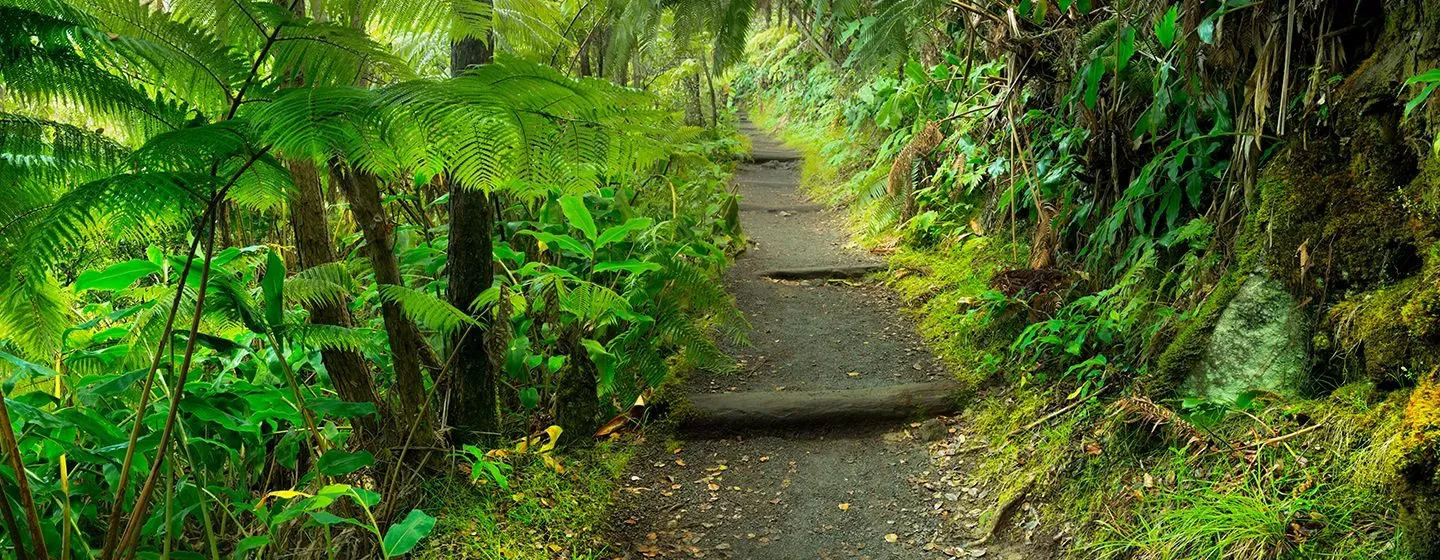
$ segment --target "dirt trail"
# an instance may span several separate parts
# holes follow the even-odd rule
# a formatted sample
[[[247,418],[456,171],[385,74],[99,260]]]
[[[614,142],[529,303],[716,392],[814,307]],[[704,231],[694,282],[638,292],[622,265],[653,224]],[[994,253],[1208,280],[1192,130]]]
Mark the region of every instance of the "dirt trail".
[[[906,559],[969,557],[1038,558],[992,548],[964,546],[979,514],[995,501],[978,492],[962,493],[960,481],[943,479],[931,455],[954,439],[955,432],[921,441],[916,425],[901,422],[811,429],[778,434],[775,429],[699,436],[676,442],[649,441],[634,458],[618,500],[614,532],[625,557],[774,559],[847,558]],[[688,383],[690,392],[797,391],[868,388],[944,378],[944,370],[899,311],[899,298],[885,287],[864,283],[815,280],[781,282],[761,276],[767,270],[878,263],[878,259],[854,247],[840,217],[814,204],[798,192],[797,155],[745,123],[741,129],[752,138],[754,163],[742,164],[736,179],[742,197],[741,220],[751,245],[726,275],[726,284],[753,327],[749,347],[734,349],[740,373],[699,373]]]

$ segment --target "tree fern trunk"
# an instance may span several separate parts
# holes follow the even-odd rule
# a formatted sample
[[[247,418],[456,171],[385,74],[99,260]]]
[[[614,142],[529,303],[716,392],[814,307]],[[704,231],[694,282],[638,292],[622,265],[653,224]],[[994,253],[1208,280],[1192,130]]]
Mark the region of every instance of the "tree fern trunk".
[[[298,271],[337,261],[333,241],[330,235],[322,185],[315,165],[308,161],[288,161],[288,165],[297,190],[290,206],[292,224],[299,261]],[[333,349],[322,351],[322,360],[340,398],[349,402],[369,402],[375,404],[380,420],[389,417],[389,412],[376,393],[368,365],[359,352]],[[352,327],[352,319],[348,310],[338,302],[328,301],[308,307],[311,324]],[[361,439],[379,436],[382,424],[375,415],[356,419],[354,424]]]
[[[559,350],[568,357],[556,384],[555,422],[564,430],[565,435],[560,441],[566,446],[587,445],[593,441],[592,435],[597,428],[599,415],[597,389],[598,371],[580,340],[578,328],[570,327],[559,343]]]
[[[493,284],[494,271],[492,234],[495,220],[490,196],[483,191],[464,188],[455,181],[449,181],[450,232],[447,271],[449,277],[447,295],[449,302],[459,309],[469,311],[472,302]],[[453,386],[449,407],[455,443],[474,443],[482,441],[499,432],[500,418],[496,373],[491,364],[485,336],[492,329],[476,329],[467,334],[461,332],[453,340]],[[485,64],[493,61],[493,46],[472,38],[459,41],[452,46],[451,57],[452,73],[457,74],[470,66]],[[488,316],[483,314],[476,318],[484,324],[488,324]]]
[[[424,381],[421,366],[421,355],[430,351],[413,322],[406,317],[399,303],[386,301],[380,306],[389,342],[396,381],[394,389],[399,395],[401,417],[405,420],[405,430],[416,424],[414,442],[422,446],[434,440],[430,408],[421,413],[425,397]],[[377,178],[366,172],[350,169],[340,164],[331,164],[331,174],[349,202],[352,214],[366,241],[366,249],[371,260],[377,285],[404,285],[394,250],[394,239],[390,221],[381,203]]]

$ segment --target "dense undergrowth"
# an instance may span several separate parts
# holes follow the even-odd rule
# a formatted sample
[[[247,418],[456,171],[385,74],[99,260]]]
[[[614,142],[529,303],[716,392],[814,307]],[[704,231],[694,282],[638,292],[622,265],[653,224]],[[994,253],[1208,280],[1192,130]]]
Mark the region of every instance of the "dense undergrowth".
[[[1335,4],[1188,2],[1024,2],[1006,13],[966,4],[902,4],[874,12],[835,7],[767,28],[753,39],[749,61],[735,74],[736,95],[755,117],[806,153],[805,182],[816,197],[850,209],[857,229],[875,251],[891,255],[891,281],[913,308],[923,333],[975,395],[964,419],[988,447],[971,476],[998,489],[998,504],[1019,493],[1039,508],[1054,547],[1083,558],[1425,558],[1435,554],[1436,455],[1434,323],[1437,293],[1434,131],[1424,72],[1437,63],[1435,45],[1405,33],[1436,28],[1437,10],[1415,1],[1368,10]],[[1277,62],[1295,56],[1311,66]]]
[[[603,441],[602,423],[630,428],[634,404],[679,369],[728,363],[715,340],[738,335],[743,320],[715,279],[740,240],[727,178],[741,146],[712,84],[742,43],[753,4],[713,15],[710,3],[619,3],[602,9],[548,2],[406,2],[0,0],[0,457],[0,556],[25,560],[187,558],[592,557],[605,550],[599,517],[628,451]]]

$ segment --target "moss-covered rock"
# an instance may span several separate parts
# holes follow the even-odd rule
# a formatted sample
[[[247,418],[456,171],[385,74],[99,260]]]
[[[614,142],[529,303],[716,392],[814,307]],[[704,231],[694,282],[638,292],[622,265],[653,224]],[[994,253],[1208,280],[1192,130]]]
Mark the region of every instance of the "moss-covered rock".
[[[1158,396],[1167,396],[1184,382],[1201,364],[1215,328],[1223,311],[1235,295],[1244,278],[1232,275],[1223,278],[1212,292],[1200,304],[1193,317],[1179,326],[1174,337],[1155,361],[1153,373],[1144,386],[1143,394]]]
[[[1257,389],[1282,394],[1294,394],[1308,368],[1308,325],[1290,293],[1278,282],[1263,274],[1253,274],[1245,281],[1220,314],[1200,362],[1185,383],[1186,392],[1217,402],[1232,402],[1243,392]]]

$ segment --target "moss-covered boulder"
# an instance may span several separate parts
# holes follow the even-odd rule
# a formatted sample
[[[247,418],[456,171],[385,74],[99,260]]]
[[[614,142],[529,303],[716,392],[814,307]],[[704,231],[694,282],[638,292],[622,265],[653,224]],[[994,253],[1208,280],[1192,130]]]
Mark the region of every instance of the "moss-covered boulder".
[[[1242,393],[1257,389],[1283,394],[1294,394],[1308,368],[1308,323],[1294,299],[1281,283],[1257,272],[1246,279],[1221,313],[1197,366],[1185,383],[1182,392],[1217,402],[1232,402]]]

